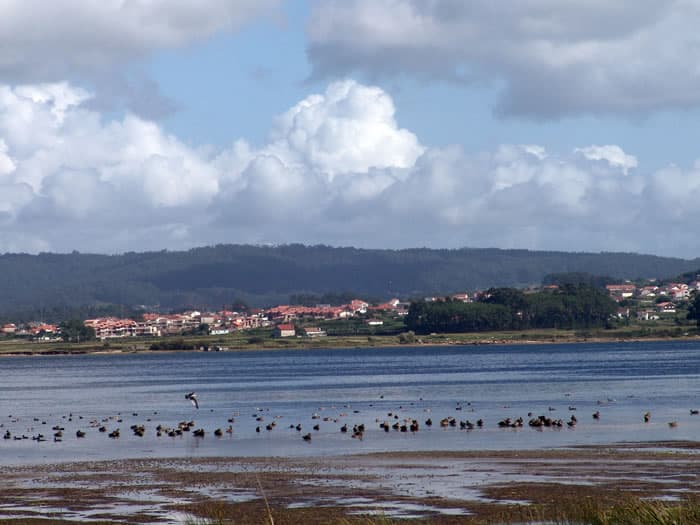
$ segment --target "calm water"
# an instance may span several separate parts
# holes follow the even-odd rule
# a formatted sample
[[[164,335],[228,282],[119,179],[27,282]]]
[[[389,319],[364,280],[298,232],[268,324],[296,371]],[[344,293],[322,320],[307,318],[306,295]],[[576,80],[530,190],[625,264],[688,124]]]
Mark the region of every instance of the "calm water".
[[[700,343],[667,342],[610,344],[437,347],[407,347],[383,349],[109,355],[0,358],[0,431],[30,437],[42,432],[49,441],[0,440],[0,464],[106,459],[132,457],[217,456],[281,456],[338,454],[393,450],[459,450],[537,448],[622,441],[678,439],[697,439],[700,434],[700,416],[689,415],[690,408],[700,408]],[[567,420],[574,413],[580,422],[574,430],[499,429],[496,422],[507,417],[525,417],[530,412]],[[202,440],[187,434],[177,438],[155,437],[155,425],[175,426],[179,421],[192,419],[208,433]],[[422,428],[416,434],[380,431],[376,419],[395,421],[388,413],[419,419]],[[473,421],[484,418],[484,430],[440,429],[438,420],[447,416]],[[364,439],[359,440],[338,431],[342,424],[366,424]],[[90,420],[104,421],[109,430],[121,428],[121,438],[112,440],[89,425]],[[234,416],[233,433],[217,439],[212,433],[215,428],[226,428]],[[54,443],[51,426],[65,426],[64,442]],[[189,391],[198,391],[200,407],[197,411],[183,396]],[[128,428],[133,424],[146,424],[146,436],[138,438]],[[651,410],[652,422],[644,425],[641,415]],[[77,440],[75,430],[86,430],[87,438]],[[299,422],[305,429],[300,433],[288,427]],[[310,444],[300,438],[307,431],[313,434]],[[429,429],[422,423],[429,417],[436,423]],[[602,419],[595,421],[590,415],[600,409]],[[277,426],[271,432],[264,427],[274,420]],[[667,426],[670,420],[678,421],[677,429]],[[311,430],[318,422],[320,431]]]

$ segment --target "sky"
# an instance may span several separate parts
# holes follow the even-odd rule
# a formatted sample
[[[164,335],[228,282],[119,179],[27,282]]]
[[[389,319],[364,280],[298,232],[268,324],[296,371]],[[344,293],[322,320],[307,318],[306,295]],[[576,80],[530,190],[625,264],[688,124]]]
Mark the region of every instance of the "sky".
[[[438,248],[489,247],[539,250],[635,252],[689,258],[700,256],[700,3],[695,0],[501,0],[197,0],[0,0],[0,252],[82,252],[105,253],[187,248],[223,243],[282,244],[295,243],[374,248]]]

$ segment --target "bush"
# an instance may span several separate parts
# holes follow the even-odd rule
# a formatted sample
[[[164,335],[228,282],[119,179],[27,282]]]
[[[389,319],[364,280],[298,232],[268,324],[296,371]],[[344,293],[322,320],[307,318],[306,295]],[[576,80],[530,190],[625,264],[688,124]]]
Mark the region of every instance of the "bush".
[[[398,340],[400,344],[411,344],[416,342],[415,334],[412,330],[407,332],[403,332],[398,336]]]
[[[172,341],[164,341],[156,342],[150,345],[149,350],[193,350],[197,348],[197,346],[193,344],[187,344],[181,339],[177,339]]]

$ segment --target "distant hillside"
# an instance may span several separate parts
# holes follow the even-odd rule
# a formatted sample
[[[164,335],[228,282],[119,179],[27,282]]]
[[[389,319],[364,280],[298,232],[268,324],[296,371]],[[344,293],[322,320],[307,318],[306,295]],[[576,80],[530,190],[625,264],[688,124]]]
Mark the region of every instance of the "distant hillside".
[[[164,308],[219,306],[239,299],[258,306],[286,301],[291,294],[351,291],[359,296],[382,298],[396,296],[405,298],[500,286],[520,286],[540,283],[545,275],[568,272],[585,272],[619,278],[667,277],[698,270],[700,259],[690,260],[624,253],[574,253],[487,249],[434,250],[430,249],[380,250],[293,245],[270,247],[239,245],[220,245],[183,251],[165,251],[116,255],[72,254],[0,254],[0,315],[40,309],[54,312],[67,311],[76,306],[109,304],[124,305],[159,305]]]

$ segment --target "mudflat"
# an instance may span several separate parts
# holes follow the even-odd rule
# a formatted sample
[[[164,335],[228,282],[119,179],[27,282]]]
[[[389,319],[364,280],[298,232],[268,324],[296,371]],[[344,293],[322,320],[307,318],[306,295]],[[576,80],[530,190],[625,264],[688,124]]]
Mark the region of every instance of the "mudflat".
[[[411,517],[418,523],[520,523],[570,519],[573,513],[592,508],[607,508],[647,499],[670,505],[695,505],[700,488],[700,442],[669,441],[574,447],[562,449],[515,451],[402,452],[310,458],[259,458],[241,457],[146,459],[33,465],[4,468],[0,503],[0,523],[86,523],[270,523],[270,517],[277,524],[366,523],[387,523]]]

